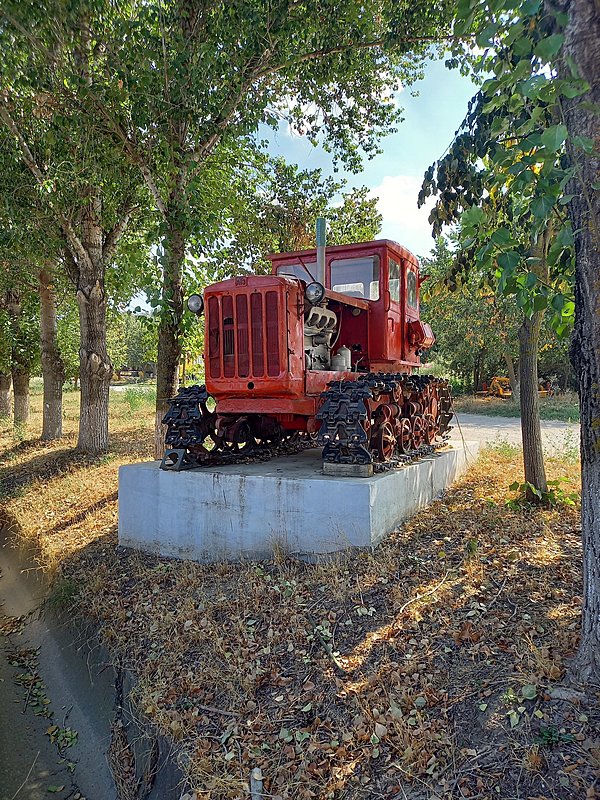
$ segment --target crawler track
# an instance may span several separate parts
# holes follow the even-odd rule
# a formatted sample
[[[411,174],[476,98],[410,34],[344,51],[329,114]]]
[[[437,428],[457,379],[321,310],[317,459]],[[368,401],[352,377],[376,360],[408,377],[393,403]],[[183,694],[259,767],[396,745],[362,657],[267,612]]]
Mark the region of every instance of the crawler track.
[[[452,416],[450,387],[448,381],[433,376],[378,373],[369,373],[353,381],[333,382],[322,395],[323,403],[317,415],[321,423],[317,438],[318,443],[323,445],[323,460],[330,463],[353,464],[373,464],[378,471],[389,469],[428,454],[445,444]]]
[[[452,416],[450,388],[447,381],[431,376],[378,373],[368,373],[354,380],[335,381],[321,396],[323,402],[316,417],[321,423],[316,439],[307,433],[286,431],[259,415],[242,416],[224,421],[213,407],[205,386],[184,387],[170,402],[170,408],[162,421],[167,425],[166,450],[160,468],[177,471],[198,467],[268,460],[276,456],[298,452],[318,444],[323,446],[323,461],[347,464],[373,464],[376,471],[391,469],[427,454],[444,445]]]

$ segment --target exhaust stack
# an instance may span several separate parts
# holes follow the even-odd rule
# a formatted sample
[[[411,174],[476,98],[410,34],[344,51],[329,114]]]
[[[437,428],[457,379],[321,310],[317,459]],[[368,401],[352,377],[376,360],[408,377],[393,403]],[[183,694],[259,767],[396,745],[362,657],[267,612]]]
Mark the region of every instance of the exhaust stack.
[[[326,238],[326,220],[322,217],[318,217],[316,221],[316,243],[317,247],[316,258],[316,271],[315,280],[325,286],[325,260]]]

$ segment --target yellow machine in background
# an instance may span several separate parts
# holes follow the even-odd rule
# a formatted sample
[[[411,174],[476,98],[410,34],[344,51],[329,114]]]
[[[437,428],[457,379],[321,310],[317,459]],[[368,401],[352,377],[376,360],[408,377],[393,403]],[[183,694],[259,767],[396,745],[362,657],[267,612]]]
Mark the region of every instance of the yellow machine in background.
[[[489,386],[484,385],[483,391],[476,392],[477,397],[486,398],[496,397],[503,399],[509,399],[513,396],[509,378],[508,377],[496,376],[491,381]],[[550,397],[554,395],[554,388],[550,380],[544,379],[540,379],[538,389],[540,397]]]
[[[505,399],[512,397],[512,392],[509,379],[506,377],[501,377],[497,376],[492,379],[489,386],[484,383],[484,390],[476,392],[476,395],[483,398],[488,397],[497,397]]]

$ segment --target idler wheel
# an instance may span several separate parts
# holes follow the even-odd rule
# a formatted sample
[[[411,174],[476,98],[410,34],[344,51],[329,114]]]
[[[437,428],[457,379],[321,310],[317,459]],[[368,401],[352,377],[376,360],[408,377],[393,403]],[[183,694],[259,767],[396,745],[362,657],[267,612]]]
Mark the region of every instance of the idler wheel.
[[[405,455],[409,454],[412,448],[412,430],[410,422],[408,418],[402,418],[398,424],[398,428],[397,445],[400,452]]]
[[[412,425],[412,443],[413,449],[417,449],[422,446],[425,438],[426,428],[424,418],[418,415],[413,418]]]
[[[372,441],[372,446],[380,462],[390,461],[393,456],[396,444],[396,437],[394,433],[394,428],[390,422],[385,421],[375,430]]]
[[[248,422],[242,422],[237,426],[233,436],[233,449],[244,452],[256,446],[257,441],[252,432],[251,427]]]
[[[425,440],[428,445],[432,445],[435,440],[437,433],[437,426],[435,418],[432,414],[426,414],[424,418],[425,420]]]

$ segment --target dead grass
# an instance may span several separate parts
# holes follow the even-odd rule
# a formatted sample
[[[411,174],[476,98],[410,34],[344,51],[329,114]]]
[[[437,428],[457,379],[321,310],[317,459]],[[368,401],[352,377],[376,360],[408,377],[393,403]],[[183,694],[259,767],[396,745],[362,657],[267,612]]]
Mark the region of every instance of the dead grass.
[[[0,420],[0,510],[4,518],[21,527],[23,535],[37,546],[40,564],[46,569],[54,570],[64,558],[82,549],[99,536],[115,530],[117,506],[118,467],[123,464],[152,458],[152,405],[150,400],[139,412],[132,412],[123,394],[111,393],[111,444],[109,453],[98,458],[75,453],[78,419],[78,392],[65,392],[63,417],[64,437],[59,442],[45,443],[40,441],[42,398],[35,393],[31,399],[31,419],[27,429],[16,434],[7,420]]]
[[[511,399],[505,399],[489,397],[485,398],[467,395],[456,397],[453,405],[459,413],[470,413],[508,417],[520,417],[519,404]],[[577,394],[573,392],[564,392],[551,397],[540,398],[540,417],[544,420],[557,420],[569,422],[579,422],[579,404]]]
[[[96,462],[72,461],[62,452],[72,439],[50,448],[34,443],[8,447],[10,463],[1,473],[16,487],[4,498],[4,511],[21,527],[21,535],[36,542],[43,563],[58,568],[60,580],[75,588],[74,604],[97,622],[103,639],[124,667],[137,676],[136,699],[142,712],[177,745],[182,765],[198,798],[247,798],[251,769],[261,768],[267,797],[278,798],[548,798],[593,798],[600,765],[599,710],[593,698],[584,706],[551,697],[552,687],[561,680],[577,642],[581,590],[578,508],[515,511],[505,507],[508,484],[522,476],[518,452],[511,449],[488,450],[459,486],[388,539],[375,553],[349,553],[333,563],[309,565],[287,559],[282,552],[272,563],[205,566],[116,550],[116,484],[118,464],[149,457],[152,410],[136,421],[116,404],[114,410],[115,445],[109,456]],[[577,488],[578,465],[549,459],[549,478],[568,477],[565,492]]]

